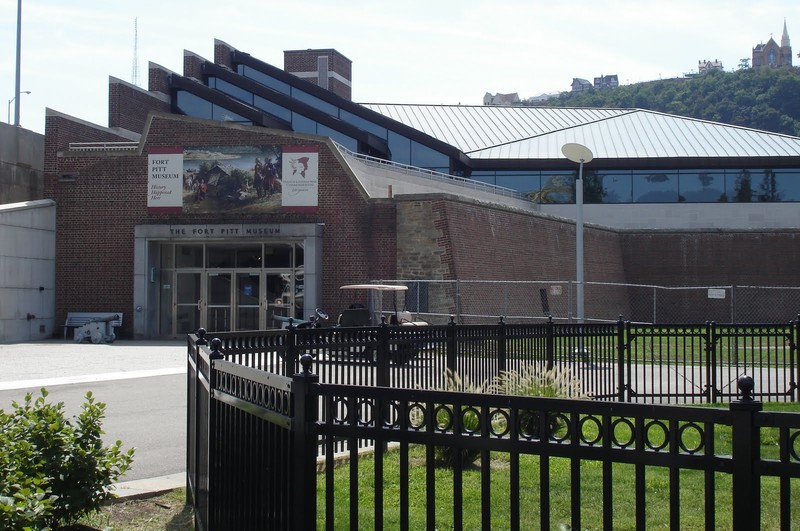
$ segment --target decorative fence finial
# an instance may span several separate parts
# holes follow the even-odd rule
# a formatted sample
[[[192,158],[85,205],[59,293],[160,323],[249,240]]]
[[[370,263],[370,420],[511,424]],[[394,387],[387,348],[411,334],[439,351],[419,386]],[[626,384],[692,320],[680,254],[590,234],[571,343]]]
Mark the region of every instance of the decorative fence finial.
[[[303,374],[307,375],[311,373],[311,366],[313,361],[313,357],[310,353],[305,353],[300,356],[300,362],[302,366]]]
[[[199,345],[207,345],[208,343],[206,339],[205,338],[206,334],[206,330],[203,328],[199,328],[197,331],[198,340],[196,344]]]
[[[213,360],[218,359],[224,359],[224,355],[221,352],[222,340],[219,338],[213,338],[210,343],[211,349],[212,351],[209,357]]]
[[[751,376],[747,375],[741,375],[737,380],[738,387],[742,395],[740,401],[745,402],[750,402],[754,400],[753,396],[754,384],[754,380]]]

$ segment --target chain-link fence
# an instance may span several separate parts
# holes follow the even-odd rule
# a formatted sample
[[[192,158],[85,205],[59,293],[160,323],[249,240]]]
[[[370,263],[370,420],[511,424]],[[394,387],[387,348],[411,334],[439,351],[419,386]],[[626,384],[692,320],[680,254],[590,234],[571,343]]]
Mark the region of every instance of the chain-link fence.
[[[800,287],[746,286],[709,286],[673,287],[616,283],[585,282],[584,291],[586,321],[602,322],[615,321],[621,317],[628,322],[681,324],[711,321],[721,323],[787,323],[800,315]],[[432,280],[384,280],[380,283],[406,285],[409,289],[392,297],[384,297],[374,307],[390,313],[395,307],[409,311],[417,318],[436,324],[446,324],[452,315],[461,324],[496,323],[500,315],[509,323],[534,322],[549,319],[574,321],[576,317],[576,281],[454,281]]]

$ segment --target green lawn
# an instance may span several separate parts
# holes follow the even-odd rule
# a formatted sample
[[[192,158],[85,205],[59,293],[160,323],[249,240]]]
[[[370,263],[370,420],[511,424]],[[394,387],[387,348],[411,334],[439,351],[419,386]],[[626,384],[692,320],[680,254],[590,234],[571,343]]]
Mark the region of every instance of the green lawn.
[[[602,529],[602,463],[595,461],[582,461],[580,465],[581,483],[581,529]],[[542,461],[539,456],[521,455],[520,460],[520,501],[522,529],[539,529],[540,488],[539,481]],[[508,454],[492,453],[490,481],[491,503],[491,529],[508,529],[510,518],[510,464]],[[617,463],[612,466],[613,488],[614,529],[633,529],[635,525],[635,465]],[[551,457],[549,490],[551,507],[550,525],[552,529],[568,528],[571,502],[570,459]],[[704,497],[704,475],[702,471],[684,470],[679,473],[681,518],[679,528],[684,529],[703,529],[705,516]],[[645,495],[648,529],[669,529],[669,470],[661,467],[647,467]],[[412,446],[409,451],[410,529],[421,529],[426,527],[426,455],[424,447]],[[400,471],[400,452],[396,450],[387,453],[384,459],[384,487],[383,526],[387,529],[399,529]],[[358,529],[374,529],[374,457],[369,453],[358,460]],[[478,465],[463,471],[463,514],[464,529],[481,529],[481,473]],[[435,471],[436,529],[453,529],[453,470],[440,468]],[[350,486],[348,465],[334,469],[335,529],[349,529]],[[715,476],[716,529],[731,529],[731,476],[718,472]],[[778,520],[778,481],[773,478],[765,478],[762,483],[762,528],[776,528]],[[764,430],[761,437],[762,455],[767,458],[777,458],[777,430]],[[722,426],[715,429],[715,447],[718,454],[730,453],[730,431]],[[796,528],[800,522],[800,481],[792,481],[792,522]],[[318,482],[318,520],[320,529],[325,526],[324,477],[321,473]],[[765,404],[765,409],[798,412],[800,404]],[[691,447],[692,430],[687,430],[686,444]]]

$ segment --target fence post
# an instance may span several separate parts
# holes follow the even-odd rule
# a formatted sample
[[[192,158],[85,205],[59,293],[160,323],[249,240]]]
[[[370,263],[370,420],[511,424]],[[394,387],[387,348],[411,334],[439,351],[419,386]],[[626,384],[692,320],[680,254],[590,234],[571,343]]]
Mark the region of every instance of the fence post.
[[[793,322],[793,347],[791,350],[791,360],[792,374],[794,378],[792,389],[792,401],[800,400],[797,389],[800,384],[800,360],[798,360],[798,353],[800,353],[800,316],[799,314]]]
[[[292,377],[292,392],[294,403],[294,416],[292,420],[292,470],[290,491],[291,499],[291,521],[292,529],[299,531],[316,529],[316,470],[317,438],[315,424],[318,420],[318,397],[315,384],[319,383],[319,376],[311,373],[312,358],[311,354],[304,354],[299,358],[303,370]]]
[[[198,385],[199,379],[197,361],[199,346],[209,344],[205,337],[207,331],[203,328],[199,328],[196,333],[198,339],[192,343],[191,336],[187,334],[187,354],[191,351],[191,357],[187,357],[187,417],[186,421],[187,433],[187,449],[191,447],[195,450],[192,452],[186,451],[187,465],[186,489],[187,503],[194,507],[196,503],[195,496],[192,487],[197,488],[199,454],[196,450],[197,440],[197,417]],[[193,453],[195,462],[189,462]],[[194,414],[195,418],[190,418],[190,414]],[[191,366],[194,359],[194,367]]]
[[[545,350],[546,364],[547,370],[551,370],[554,365],[554,325],[553,321],[552,316],[548,316],[548,320],[546,326],[546,337]]]
[[[381,322],[378,328],[378,343],[376,349],[376,367],[377,371],[376,378],[376,385],[380,387],[390,387],[390,374],[389,367],[391,355],[389,340],[389,326],[386,322],[386,317],[381,315]],[[400,347],[397,343],[395,346],[395,353],[398,360],[397,362],[399,365],[401,356]]]
[[[450,320],[447,326],[446,335],[447,339],[446,346],[447,344],[446,361],[446,367],[452,372],[456,372],[456,331],[455,316],[451,314]]]
[[[738,531],[760,529],[761,501],[761,480],[756,471],[760,456],[760,431],[755,418],[758,412],[762,410],[762,403],[753,399],[754,382],[752,377],[744,375],[738,378],[737,383],[742,398],[729,404],[732,417],[733,494],[732,498],[733,512],[733,530]]]
[[[617,369],[618,391],[617,399],[621,402],[625,402],[624,390],[625,392],[625,346],[625,327],[621,313],[616,324],[617,328]]]
[[[704,342],[706,377],[706,384],[705,395],[708,403],[713,403],[716,398],[716,331],[714,322],[706,321],[704,333]]]
[[[298,353],[296,328],[293,323],[293,319],[289,317],[289,321],[287,329],[286,350],[283,369],[283,376],[289,376],[293,374],[295,370]]]
[[[500,316],[499,321],[498,346],[498,371],[506,371],[506,324],[503,316]]]
[[[215,361],[224,359],[221,349],[222,341],[215,337],[210,342],[211,352],[209,356],[209,378],[207,432],[207,458],[208,462],[207,475],[208,480],[207,503],[207,521],[208,529],[215,529],[225,527],[221,519],[219,506],[221,501],[217,495],[218,480],[216,473],[218,469],[217,462],[218,458],[217,451],[217,408],[214,394],[216,386],[217,372],[215,365]]]

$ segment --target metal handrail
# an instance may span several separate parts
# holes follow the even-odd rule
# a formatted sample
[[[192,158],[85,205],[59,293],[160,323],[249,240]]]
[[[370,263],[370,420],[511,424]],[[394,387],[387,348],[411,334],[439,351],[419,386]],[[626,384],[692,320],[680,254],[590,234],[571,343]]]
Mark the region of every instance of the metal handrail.
[[[519,191],[503,187],[480,182],[466,178],[404,164],[354,152],[346,147],[333,140],[335,146],[343,153],[357,159],[370,166],[387,167],[393,170],[403,173],[429,179],[467,187],[506,197],[512,197],[529,201],[530,199],[527,195]]]
[[[75,151],[133,151],[137,150],[139,146],[139,142],[135,141],[126,141],[122,142],[75,142],[69,144],[69,149]]]

